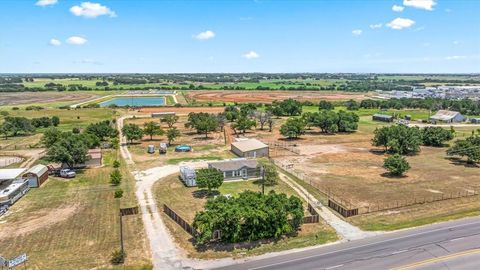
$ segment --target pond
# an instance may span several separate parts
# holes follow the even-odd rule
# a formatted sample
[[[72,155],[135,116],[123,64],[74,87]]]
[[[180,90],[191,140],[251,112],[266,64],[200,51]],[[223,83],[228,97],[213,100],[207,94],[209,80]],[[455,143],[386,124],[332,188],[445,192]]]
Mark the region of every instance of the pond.
[[[102,107],[106,107],[110,105],[125,106],[164,106],[165,104],[165,97],[155,96],[151,96],[149,97],[116,97],[106,101],[100,103],[101,108]]]

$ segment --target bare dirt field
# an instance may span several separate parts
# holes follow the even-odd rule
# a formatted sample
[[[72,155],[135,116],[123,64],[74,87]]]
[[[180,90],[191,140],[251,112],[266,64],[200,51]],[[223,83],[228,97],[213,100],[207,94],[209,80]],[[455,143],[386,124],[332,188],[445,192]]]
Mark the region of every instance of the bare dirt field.
[[[351,99],[358,100],[366,99],[366,93],[334,92],[310,91],[237,91],[224,90],[214,91],[210,90],[208,91],[190,91],[186,94],[189,98],[201,101],[212,101],[235,102],[247,102],[270,103],[276,100],[284,100],[290,98],[302,101],[308,101],[317,102],[321,100],[347,100]]]
[[[44,103],[65,102],[76,101],[88,99],[99,96],[93,93],[77,92],[21,92],[21,98],[19,98],[19,93],[0,93],[0,105],[12,105],[37,104]]]
[[[165,112],[174,112],[177,114],[182,115],[186,115],[191,112],[200,113],[198,112],[215,113],[220,113],[224,111],[224,107],[159,107],[151,108],[153,107],[147,108],[142,108],[138,110],[141,113]]]

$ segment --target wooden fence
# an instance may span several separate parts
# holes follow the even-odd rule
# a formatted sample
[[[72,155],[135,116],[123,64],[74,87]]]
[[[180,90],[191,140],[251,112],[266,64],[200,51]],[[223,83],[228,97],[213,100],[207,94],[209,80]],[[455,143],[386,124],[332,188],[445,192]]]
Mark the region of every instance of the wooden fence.
[[[194,236],[198,235],[198,232],[187,222],[180,216],[174,211],[166,205],[164,203],[163,208],[165,214],[166,214],[174,221],[179,225],[187,232],[191,235]]]
[[[313,206],[309,203],[308,204],[308,211],[310,214],[310,216],[305,216],[303,222],[304,224],[315,223],[319,223],[320,220],[319,215]]]

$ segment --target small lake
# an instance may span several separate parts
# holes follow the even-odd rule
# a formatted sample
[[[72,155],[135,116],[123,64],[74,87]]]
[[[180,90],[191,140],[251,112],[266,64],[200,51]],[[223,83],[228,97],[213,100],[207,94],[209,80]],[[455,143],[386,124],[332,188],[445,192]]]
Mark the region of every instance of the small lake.
[[[100,103],[101,108],[102,107],[106,107],[113,104],[119,106],[164,106],[165,104],[165,97],[158,97],[152,96],[150,97],[116,97],[106,101]]]

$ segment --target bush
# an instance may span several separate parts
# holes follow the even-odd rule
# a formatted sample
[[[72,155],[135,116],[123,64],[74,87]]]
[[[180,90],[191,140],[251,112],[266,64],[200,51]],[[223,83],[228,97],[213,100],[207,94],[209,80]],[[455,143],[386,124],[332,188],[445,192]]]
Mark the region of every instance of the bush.
[[[406,159],[402,156],[398,154],[394,154],[384,160],[384,165],[383,167],[389,171],[391,175],[400,176],[404,174],[404,173],[410,169],[410,166]]]
[[[120,185],[122,178],[122,176],[119,170],[117,169],[115,169],[110,175],[110,181],[112,185],[116,186]]]
[[[116,160],[113,162],[113,167],[115,168],[119,168],[120,166],[120,161]]]
[[[117,189],[119,190],[115,190],[114,194],[114,198],[122,198],[123,196],[123,190],[121,189]]]
[[[123,264],[125,259],[126,255],[125,253],[122,254],[121,250],[114,250],[111,255],[111,260],[110,260],[113,265],[116,265]]]

